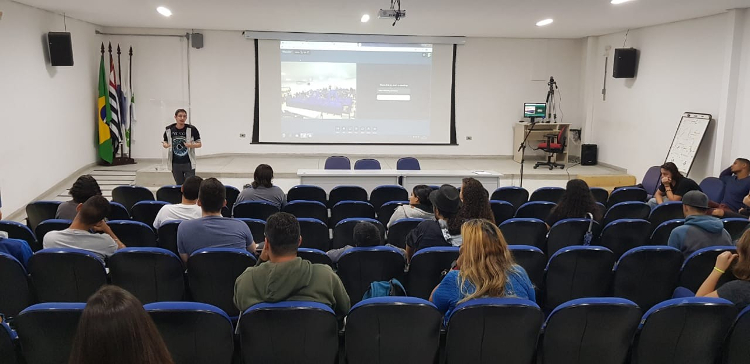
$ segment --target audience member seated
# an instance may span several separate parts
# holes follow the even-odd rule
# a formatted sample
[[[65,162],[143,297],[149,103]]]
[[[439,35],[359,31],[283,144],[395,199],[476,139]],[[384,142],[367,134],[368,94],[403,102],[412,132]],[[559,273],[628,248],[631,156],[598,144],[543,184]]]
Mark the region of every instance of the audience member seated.
[[[184,221],[179,225],[177,233],[177,247],[181,258],[185,263],[193,252],[206,248],[229,248],[246,249],[253,254],[256,248],[251,231],[245,223],[239,220],[223,217],[221,213],[222,207],[226,206],[226,193],[225,186],[215,178],[209,178],[202,181],[199,189],[198,204],[201,208],[203,217],[193,220]]]
[[[0,253],[4,253],[12,256],[18,260],[25,268],[27,268],[28,260],[33,254],[33,252],[29,245],[25,240],[15,239],[10,239],[6,237],[0,236]]]
[[[48,232],[44,237],[43,242],[43,248],[73,248],[87,250],[98,254],[103,257],[109,257],[117,250],[126,247],[115,235],[104,219],[109,215],[110,209],[110,202],[100,195],[95,195],[76,207],[77,214],[74,218],[72,223],[68,229]],[[104,234],[92,233],[90,231],[105,233]]]
[[[723,227],[723,223],[720,219],[706,214],[709,200],[705,194],[699,191],[690,191],[684,195],[682,200],[683,208],[683,212],[686,218],[684,225],[675,228],[671,233],[668,242],[669,246],[679,249],[686,258],[699,249],[712,246],[723,246],[732,245],[732,240],[730,235]]]
[[[379,246],[383,244],[383,242],[380,230],[376,225],[366,221],[361,221],[354,226],[353,233],[353,241],[354,246],[350,245],[347,245],[341,248],[329,250],[327,254],[331,259],[335,264],[345,252],[354,247],[366,247]]]
[[[567,182],[565,191],[555,207],[551,211],[545,222],[549,228],[561,220],[571,218],[587,218],[590,212],[596,221],[600,221],[602,217],[602,213],[598,207],[588,185],[585,181],[578,179],[574,179]]]
[[[436,220],[426,220],[419,223],[406,237],[406,256],[409,261],[415,252],[425,248],[436,246],[461,246],[462,242],[461,231],[461,225],[462,221],[458,219],[458,214],[461,203],[458,190],[453,186],[445,184],[438,189],[430,193],[429,198],[432,204],[434,213]]]
[[[750,232],[746,231],[738,241],[737,246],[737,254],[733,254],[729,251],[721,253],[717,258],[715,267],[701,286],[696,294],[699,297],[717,297],[726,299],[734,303],[740,311],[750,304]],[[730,267],[737,280],[730,281],[717,288],[715,287],[722,276]],[[736,258],[736,263],[732,266],[731,264]]]
[[[64,202],[59,205],[55,217],[57,219],[73,220],[77,214],[77,206],[85,202],[92,196],[101,196],[102,194],[100,187],[95,179],[90,175],[81,175],[74,183],[68,192],[72,197],[71,201]]]
[[[73,343],[69,363],[73,364],[116,363],[163,364],[173,364],[171,356],[160,334],[151,318],[144,309],[140,301],[128,292],[116,286],[104,286],[88,299],[80,319]]]
[[[475,219],[479,218],[488,220],[494,223],[494,217],[489,200],[489,193],[478,180],[471,178],[464,178],[462,181],[462,187],[459,196],[462,203],[458,213],[459,220],[463,222],[471,219]]]
[[[350,299],[340,279],[327,264],[315,264],[297,257],[297,249],[301,243],[300,228],[296,217],[288,213],[281,212],[270,216],[266,223],[265,232],[265,243],[259,259],[255,267],[250,267],[236,279],[234,294],[234,304],[241,312],[258,303],[271,303],[283,301],[310,301],[322,303],[331,307],[338,317],[343,317],[350,308]]]
[[[187,178],[181,187],[182,199],[181,204],[174,204],[166,205],[161,208],[156,216],[153,225],[157,230],[164,222],[172,220],[190,220],[197,219],[202,217],[201,207],[197,205],[198,196],[201,183],[203,179],[197,176],[192,176]]]
[[[722,172],[719,177],[725,183],[725,192],[722,201],[718,202],[711,201],[709,205],[710,208],[709,213],[718,217],[739,217],[746,216],[739,213],[742,208],[749,206],[743,199],[750,194],[750,164],[750,160],[743,158],[737,158],[731,166]]]
[[[247,201],[261,201],[270,203],[281,209],[286,202],[287,202],[286,197],[282,189],[272,184],[273,175],[273,171],[272,167],[266,164],[259,164],[254,172],[254,180],[251,185],[245,187],[238,197],[236,203]]]
[[[434,214],[432,205],[429,199],[429,196],[432,191],[432,187],[425,185],[418,185],[413,188],[411,196],[409,198],[409,205],[403,205],[396,208],[387,225],[388,229],[397,221],[401,219],[408,218],[434,219]]]
[[[667,162],[660,167],[661,173],[661,183],[658,188],[652,199],[647,202],[652,209],[655,207],[667,201],[681,201],[683,197],[687,192],[696,190],[700,191],[699,185],[693,180],[682,175],[675,164],[671,162]]]
[[[475,298],[490,297],[514,297],[536,301],[535,293],[533,285],[525,270],[515,263],[504,237],[496,225],[484,219],[472,219],[463,224],[462,233],[464,244],[460,247],[461,252],[457,261],[459,269],[449,271],[438,286],[433,290],[430,299],[445,316],[445,323],[449,320],[450,316],[457,305],[464,302]]]

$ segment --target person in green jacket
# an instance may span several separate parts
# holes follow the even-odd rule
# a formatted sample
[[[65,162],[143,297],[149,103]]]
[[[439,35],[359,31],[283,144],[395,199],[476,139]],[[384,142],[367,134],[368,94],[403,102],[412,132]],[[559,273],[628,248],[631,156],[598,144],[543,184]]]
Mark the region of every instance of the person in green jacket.
[[[309,301],[322,303],[331,307],[339,318],[345,316],[350,308],[350,299],[340,279],[328,265],[312,263],[297,257],[297,249],[301,243],[300,227],[296,217],[288,213],[281,212],[268,217],[265,229],[265,243],[259,260],[255,267],[248,268],[236,279],[234,291],[234,304],[241,312],[258,303],[273,303],[283,301]]]

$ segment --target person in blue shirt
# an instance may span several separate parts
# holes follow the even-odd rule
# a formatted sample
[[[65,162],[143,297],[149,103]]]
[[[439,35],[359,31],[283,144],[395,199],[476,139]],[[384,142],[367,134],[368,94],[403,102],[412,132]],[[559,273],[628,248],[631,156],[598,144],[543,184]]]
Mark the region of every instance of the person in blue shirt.
[[[743,158],[737,158],[731,166],[722,172],[719,177],[725,183],[725,191],[722,201],[711,201],[709,204],[710,209],[709,214],[718,217],[743,217],[741,212],[745,207],[743,199],[750,194],[750,160]]]
[[[499,228],[491,222],[483,219],[473,219],[465,222],[461,229],[463,243],[460,249],[460,255],[457,262],[459,270],[451,270],[433,291],[430,299],[445,316],[446,324],[457,304],[476,298],[489,297],[514,297],[535,301],[535,291],[529,277],[523,268],[515,263],[507,244]]]

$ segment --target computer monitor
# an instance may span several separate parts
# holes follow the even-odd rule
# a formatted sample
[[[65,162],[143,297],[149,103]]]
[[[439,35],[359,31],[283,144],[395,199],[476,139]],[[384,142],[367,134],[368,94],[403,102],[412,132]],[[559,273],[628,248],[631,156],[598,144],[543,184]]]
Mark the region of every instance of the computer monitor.
[[[544,118],[546,115],[546,103],[524,103],[524,118]]]

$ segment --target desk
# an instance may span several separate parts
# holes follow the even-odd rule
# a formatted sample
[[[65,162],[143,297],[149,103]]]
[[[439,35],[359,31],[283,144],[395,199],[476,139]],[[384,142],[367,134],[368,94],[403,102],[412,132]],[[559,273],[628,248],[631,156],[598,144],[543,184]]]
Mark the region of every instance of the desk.
[[[301,169],[296,173],[300,178],[300,183],[320,186],[328,193],[333,187],[341,185],[358,185],[366,189],[369,195],[375,187],[383,185],[392,185],[399,184],[399,177],[403,177],[402,184],[410,193],[414,186],[421,184],[432,185],[451,184],[457,187],[460,186],[463,178],[472,177],[478,180],[488,191],[492,192],[498,187],[501,174],[494,171],[446,170],[334,170],[308,169]]]
[[[535,151],[531,148],[536,148],[538,144],[547,141],[545,135],[550,134],[558,134],[561,128],[565,125],[566,129],[564,135],[567,141],[564,151],[556,154],[556,161],[563,164],[568,164],[568,152],[570,124],[552,123],[535,123],[532,131],[527,140],[526,159],[538,159],[537,156],[543,156],[542,159],[546,161],[546,153],[540,150]],[[532,124],[524,122],[525,123],[516,123],[514,130],[513,149],[514,153],[513,158],[516,162],[521,163],[521,153],[518,149]]]

